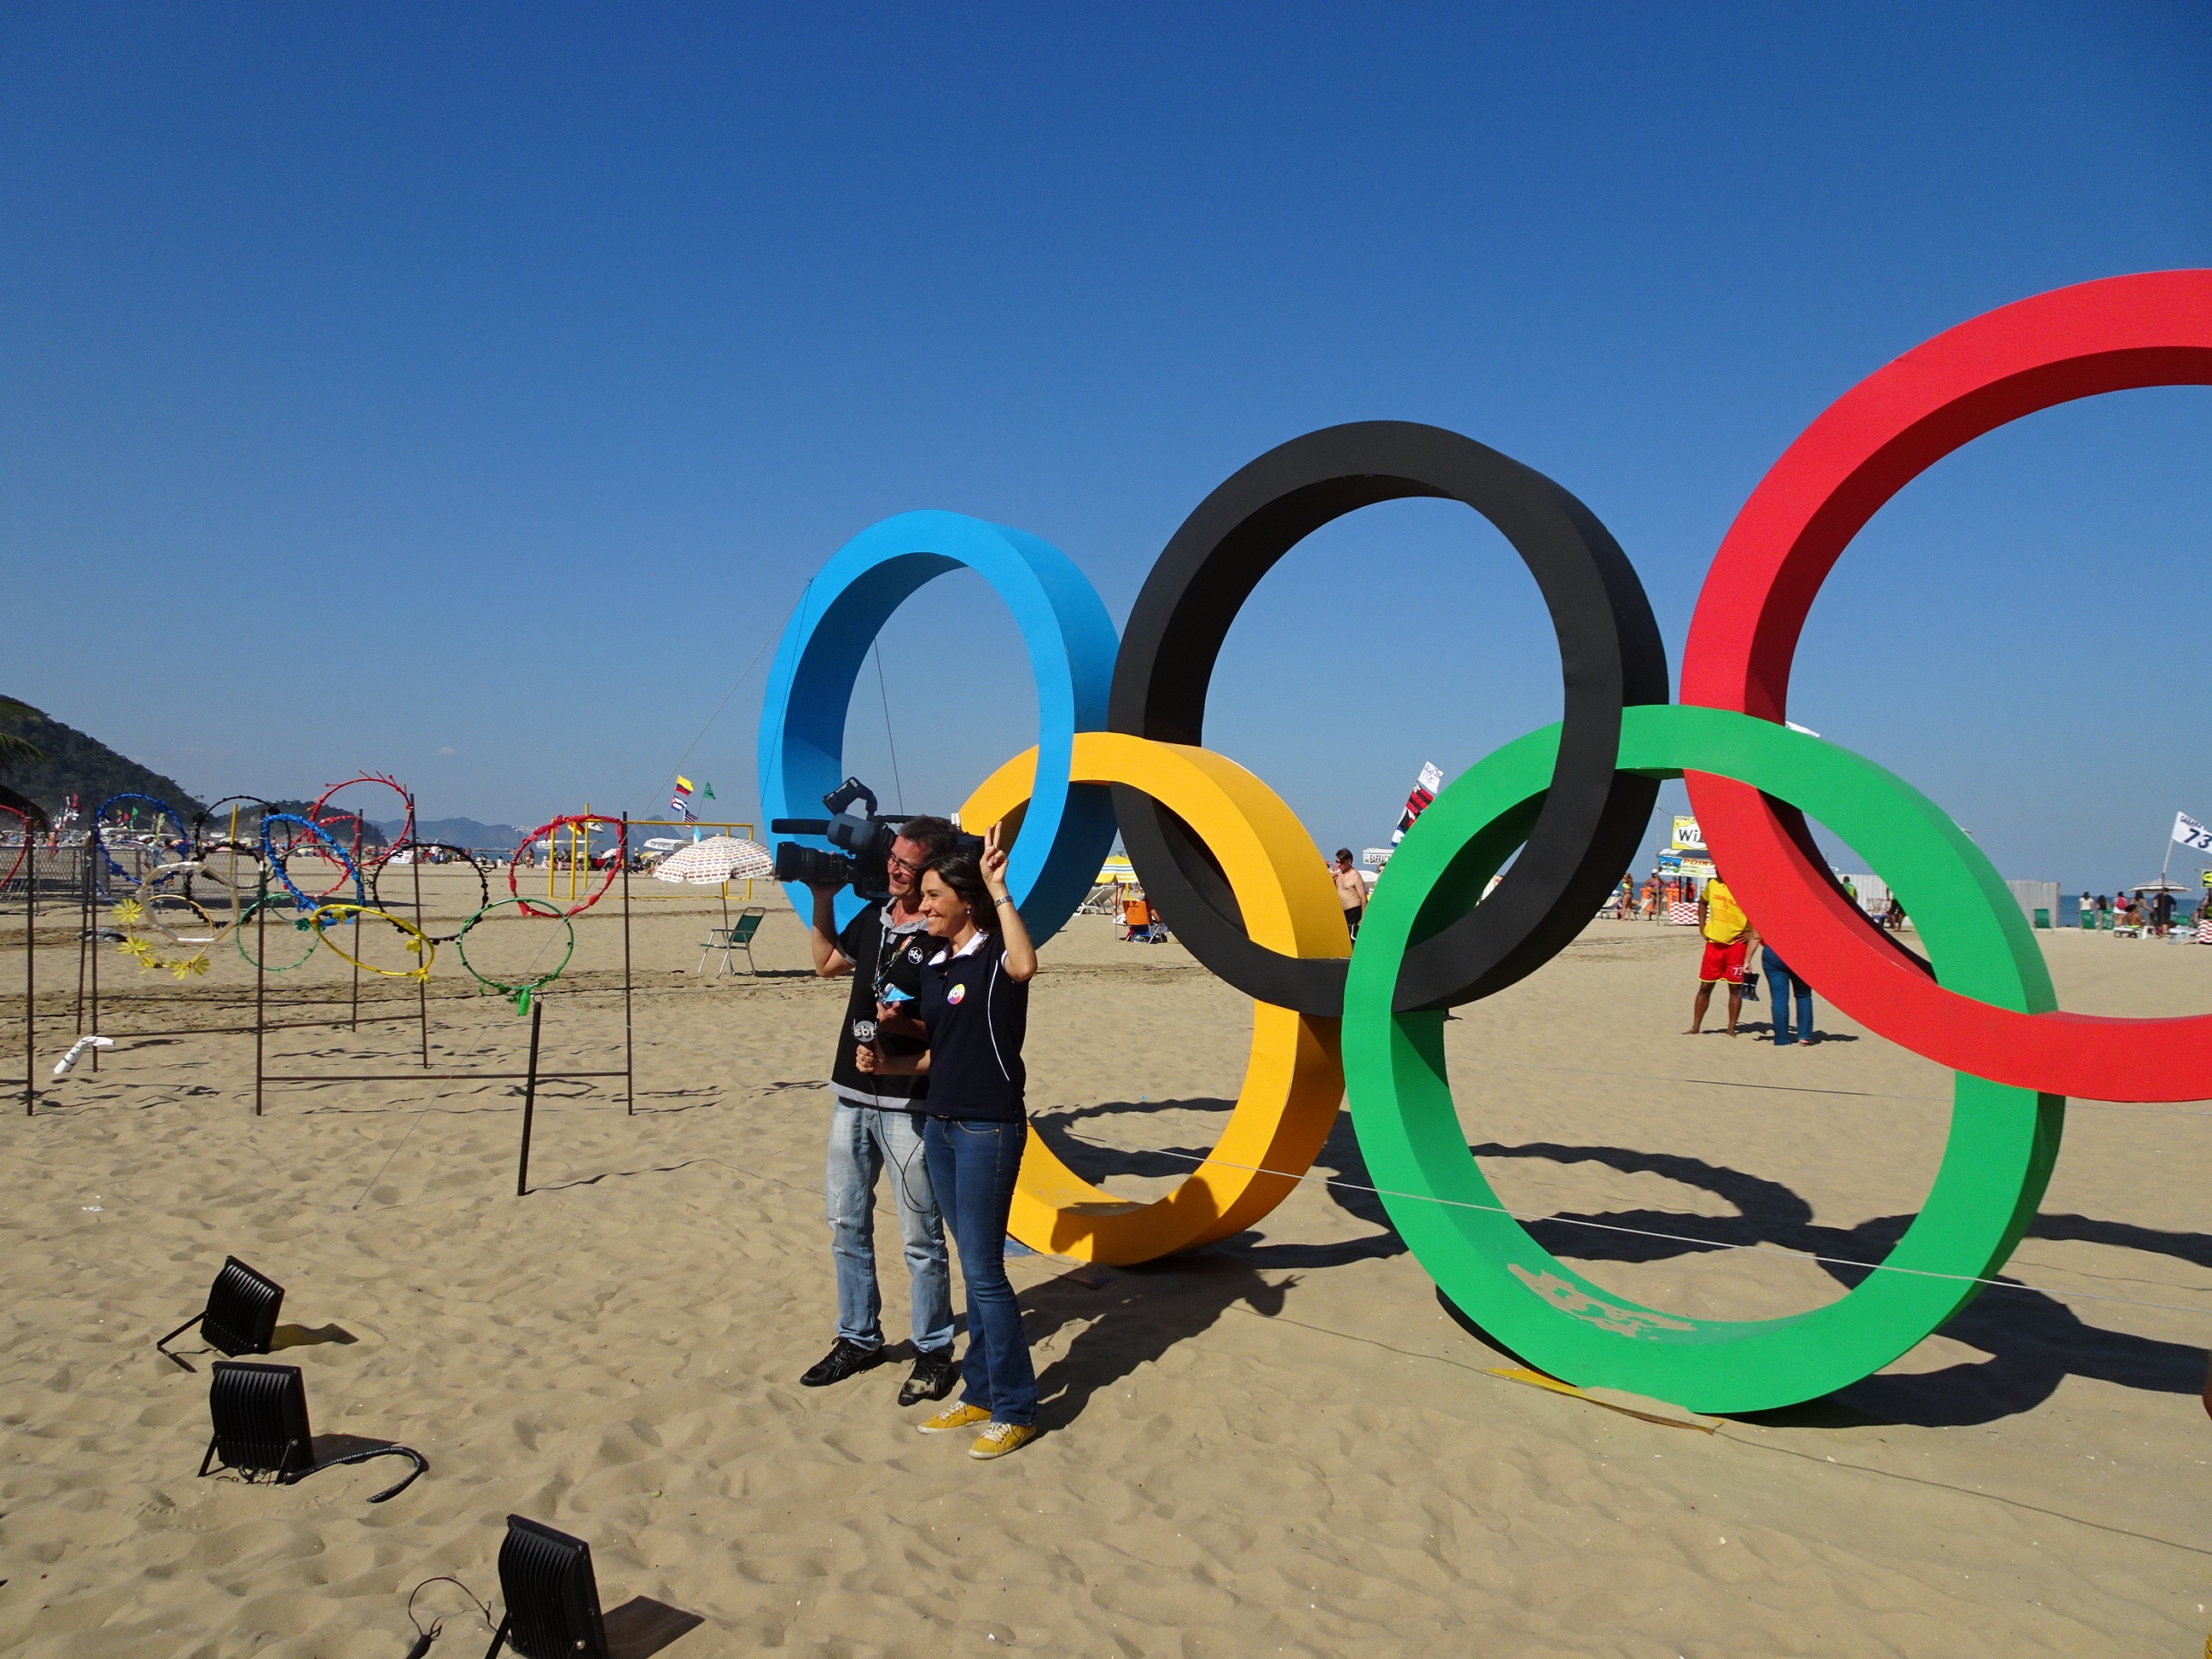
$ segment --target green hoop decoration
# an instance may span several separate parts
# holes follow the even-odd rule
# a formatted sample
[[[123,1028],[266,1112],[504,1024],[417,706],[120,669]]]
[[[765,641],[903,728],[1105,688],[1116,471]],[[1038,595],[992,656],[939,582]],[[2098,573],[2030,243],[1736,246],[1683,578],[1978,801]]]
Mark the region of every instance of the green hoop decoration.
[[[489,902],[468,919],[454,937],[454,944],[463,966],[477,982],[496,994],[513,1000],[518,1015],[527,1013],[533,994],[558,978],[572,958],[575,946],[575,929],[568,915],[532,908],[527,899],[511,897]],[[527,981],[509,983],[489,977],[476,969],[466,956],[465,939],[473,927],[493,909],[509,905],[522,907],[522,913],[535,919],[561,920],[567,932],[567,945],[560,962],[548,973]]]
[[[246,906],[234,928],[233,938],[241,958],[258,972],[283,973],[301,967],[315,955],[317,942],[305,917],[274,915],[270,919],[289,931],[308,933],[306,950],[297,959],[289,963],[265,965],[255,960],[247,949],[246,939],[253,929],[248,926],[257,912],[265,906],[275,908],[293,903],[289,894],[279,889],[259,896]]]
[[[1701,1320],[1642,1306],[1590,1282],[1540,1247],[1503,1206],[1471,1154],[1449,1089],[1441,1012],[1392,1012],[1399,966],[1408,946],[1463,915],[1528,830],[1553,774],[1559,728],[1553,725],[1496,750],[1438,794],[1398,848],[1364,918],[1349,970],[1342,1037],[1348,1097],[1359,1144],[1391,1220],[1446,1297],[1511,1350],[1571,1384],[1620,1388],[1717,1414],[1778,1408],[1816,1398],[1872,1374],[1937,1329],[2001,1269],[2034,1214],[2059,1147],[2064,1100],[1957,1073],[1949,1139],[1921,1212],[1881,1265],[1837,1301],[1805,1313],[1759,1321]],[[1815,817],[1864,855],[1908,905],[1942,987],[2006,1009],[2038,1013],[2057,1006],[2047,969],[2020,908],[1986,858],[1934,804],[1883,769],[1826,742],[1745,714],[1680,705],[1643,705],[1625,711],[1620,767],[1663,779],[1689,771],[1744,781]]]

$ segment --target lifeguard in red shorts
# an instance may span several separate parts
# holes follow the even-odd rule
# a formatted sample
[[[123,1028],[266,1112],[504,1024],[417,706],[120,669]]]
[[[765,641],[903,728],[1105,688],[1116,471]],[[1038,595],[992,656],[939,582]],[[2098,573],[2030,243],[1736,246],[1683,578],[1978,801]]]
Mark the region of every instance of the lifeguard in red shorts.
[[[1729,988],[1727,1035],[1735,1036],[1743,995],[1743,974],[1749,953],[1758,942],[1757,932],[1717,874],[1706,884],[1698,902],[1698,921],[1705,944],[1692,1024],[1686,1034],[1699,1034],[1717,983],[1725,982]]]

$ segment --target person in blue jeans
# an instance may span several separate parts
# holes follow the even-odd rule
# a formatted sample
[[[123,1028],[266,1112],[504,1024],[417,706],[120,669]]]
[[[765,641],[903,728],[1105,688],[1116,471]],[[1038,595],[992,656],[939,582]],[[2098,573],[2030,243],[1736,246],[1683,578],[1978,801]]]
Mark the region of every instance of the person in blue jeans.
[[[1801,976],[1796,975],[1770,945],[1763,948],[1763,967],[1767,982],[1767,994],[1772,1018],[1773,1041],[1777,1046],[1789,1045],[1800,1039],[1808,1042],[1814,1040],[1811,988]],[[1795,998],[1795,1030],[1793,1035],[1790,1004]]]
[[[983,1460],[1005,1455],[1035,1438],[1037,1384],[1015,1293],[1004,1269],[1004,1253],[1010,1204],[1028,1133],[1024,1059],[1029,982],[1037,969],[1037,956],[1006,886],[1006,857],[994,828],[980,856],[957,851],[933,860],[921,878],[921,908],[940,948],[927,965],[919,1000],[919,1021],[928,1047],[920,1057],[890,1053],[882,1042],[863,1052],[862,1070],[919,1073],[929,1079],[923,1113],[923,1146],[933,1188],[948,1225],[966,1290],[968,1334],[960,1400],[916,1426],[926,1434],[976,1430],[969,1455]],[[883,1028],[895,1035],[902,1029],[901,1016],[887,1007]]]
[[[851,975],[853,983],[829,1084],[833,1100],[827,1143],[824,1209],[830,1230],[837,1302],[836,1336],[830,1352],[801,1374],[802,1386],[823,1389],[872,1369],[886,1358],[874,1240],[875,1199],[879,1178],[889,1177],[911,1286],[910,1323],[915,1363],[897,1396],[902,1406],[945,1398],[955,1383],[950,1271],[945,1231],[922,1150],[920,1107],[927,1090],[921,1077],[864,1075],[858,1060],[864,1039],[873,1039],[884,1006],[918,995],[927,960],[938,948],[919,909],[919,882],[929,860],[957,845],[954,826],[942,818],[913,817],[902,823],[884,871],[890,901],[865,905],[841,931],[835,918],[838,886],[814,888],[811,945],[816,974],[825,978]],[[904,1048],[919,1055],[921,1042],[908,1039]]]

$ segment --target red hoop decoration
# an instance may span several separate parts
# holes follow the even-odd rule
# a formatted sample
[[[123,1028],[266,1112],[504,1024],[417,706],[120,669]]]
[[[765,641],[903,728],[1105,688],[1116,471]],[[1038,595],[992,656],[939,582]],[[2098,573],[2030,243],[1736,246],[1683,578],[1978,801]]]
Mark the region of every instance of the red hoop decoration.
[[[4,872],[0,872],[0,888],[3,888],[14,879],[27,859],[32,842],[33,820],[28,815],[12,806],[0,805],[0,811],[19,819],[21,824],[22,842],[16,850],[15,858]]]
[[[363,872],[371,872],[393,848],[413,841],[416,825],[416,803],[410,791],[388,775],[360,775],[330,787],[313,802],[306,817],[322,826],[324,807],[332,796],[346,788],[360,785],[376,785],[390,788],[400,797],[405,810],[400,832],[389,839],[382,854],[373,856],[358,845],[355,849],[356,863]],[[337,890],[341,883],[334,883],[331,888],[314,896],[319,898]],[[357,813],[345,814],[365,826],[368,821]]]
[[[628,858],[626,831],[622,819],[589,813],[561,816],[528,834],[508,864],[508,885],[522,915],[540,918],[570,917],[586,910],[605,896]],[[553,852],[552,836],[562,827],[575,824],[586,825],[586,844],[588,850],[588,825],[604,824],[617,828],[618,840],[615,858],[610,863],[599,887],[576,903],[563,909],[521,896],[519,890],[518,875],[520,857],[542,839],[547,842],[550,869]]]
[[[1683,660],[1681,701],[1782,721],[1793,656],[1811,605],[1844,547],[1884,503],[1938,459],[1996,427],[2061,403],[2124,389],[2212,383],[2212,270],[2175,270],[2108,278],[2041,295],[1977,317],[1917,347],[1848,391],[1808,427],[1760,482],[1729,530],[1701,590]],[[2008,1011],[1941,988],[1916,961],[1881,935],[1829,878],[1798,812],[1771,803],[1748,785],[1691,771],[1685,777],[1708,844],[1762,931],[1790,963],[1819,965],[1821,992],[1870,1029],[1945,1066],[2014,1086],[2098,1100],[2164,1101],[2212,1097],[2212,1015],[2144,1019]]]

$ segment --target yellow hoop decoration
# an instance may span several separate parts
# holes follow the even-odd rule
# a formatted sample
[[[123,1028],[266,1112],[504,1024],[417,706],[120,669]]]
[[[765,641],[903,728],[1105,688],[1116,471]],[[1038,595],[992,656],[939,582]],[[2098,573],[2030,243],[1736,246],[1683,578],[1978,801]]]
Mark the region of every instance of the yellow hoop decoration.
[[[361,969],[383,976],[411,981],[427,981],[437,946],[413,922],[374,907],[348,902],[334,902],[316,906],[306,921],[310,930],[341,959]],[[405,934],[412,935],[405,948],[420,957],[416,967],[409,970],[387,969],[355,957],[332,942],[331,931],[324,920],[337,921],[346,915],[382,920]]]
[[[1166,1196],[1150,1204],[1119,1199],[1079,1177],[1035,1133],[1029,1138],[1009,1214],[1008,1232],[1034,1249],[1114,1266],[1142,1262],[1231,1237],[1265,1216],[1293,1189],[1327,1139],[1344,1095],[1338,1021],[1255,1002],[1251,1054],[1236,1105],[1209,1160]],[[1306,957],[1348,957],[1352,949],[1340,905],[1321,853],[1290,808],[1255,775],[1209,750],[1094,731],[1074,735],[1071,782],[1124,784],[1142,791],[1182,817],[1222,865],[1252,940],[1269,950]],[[972,833],[1000,823],[1014,830],[1034,785],[1036,750],[1033,747],[1001,766],[962,805],[960,823]]]

